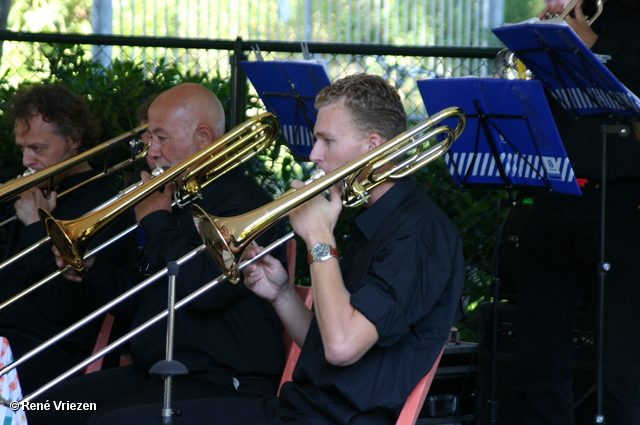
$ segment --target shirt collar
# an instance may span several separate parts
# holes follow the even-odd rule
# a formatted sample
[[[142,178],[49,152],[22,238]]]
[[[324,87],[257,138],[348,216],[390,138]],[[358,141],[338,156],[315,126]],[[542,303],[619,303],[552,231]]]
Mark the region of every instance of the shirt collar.
[[[367,240],[371,240],[378,229],[408,195],[417,186],[414,180],[410,178],[405,178],[396,181],[389,191],[388,191],[372,205],[366,208],[363,208],[353,220],[351,224],[357,227]]]

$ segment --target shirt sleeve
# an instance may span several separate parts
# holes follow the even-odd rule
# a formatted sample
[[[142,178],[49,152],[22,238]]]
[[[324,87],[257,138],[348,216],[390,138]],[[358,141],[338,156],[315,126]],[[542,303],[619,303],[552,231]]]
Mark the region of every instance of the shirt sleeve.
[[[436,254],[420,235],[410,235],[403,238],[391,240],[381,248],[369,270],[364,277],[363,286],[351,296],[351,304],[368,318],[376,326],[379,336],[379,344],[383,346],[392,345],[410,331],[412,325],[431,310],[447,284],[451,273],[446,270]]]

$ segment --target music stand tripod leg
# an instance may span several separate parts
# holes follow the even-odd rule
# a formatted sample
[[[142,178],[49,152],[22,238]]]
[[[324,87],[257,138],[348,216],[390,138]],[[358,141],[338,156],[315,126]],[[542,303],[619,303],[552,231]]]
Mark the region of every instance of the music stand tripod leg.
[[[162,425],[171,425],[174,412],[171,406],[172,388],[172,377],[178,375],[184,375],[188,373],[187,368],[180,362],[173,359],[174,334],[175,320],[175,287],[179,264],[173,261],[168,263],[167,267],[168,273],[168,310],[167,331],[166,354],[166,360],[162,360],[153,365],[149,372],[152,375],[164,378],[165,382],[163,407],[162,412]]]

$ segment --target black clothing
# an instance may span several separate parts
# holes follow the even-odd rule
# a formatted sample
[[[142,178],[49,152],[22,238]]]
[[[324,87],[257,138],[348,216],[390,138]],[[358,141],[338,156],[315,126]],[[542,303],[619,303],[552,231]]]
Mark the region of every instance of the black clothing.
[[[576,175],[589,181],[582,189],[582,196],[548,193],[537,194],[520,230],[517,335],[515,354],[515,389],[523,404],[516,410],[522,413],[521,425],[543,424],[573,425],[574,415],[571,371],[574,355],[574,332],[576,318],[584,293],[594,294],[592,300],[597,301],[598,272],[600,259],[601,185],[601,124],[610,123],[611,119],[590,115],[574,121],[555,104],[554,115]],[[637,307],[640,302],[640,159],[640,142],[633,134],[625,138],[607,134],[607,163],[605,260],[612,265],[605,277],[605,297],[603,372],[604,413],[607,425],[640,425],[640,346],[628,338],[628,330],[640,325]],[[592,26],[599,38],[591,51],[612,56],[606,65],[636,96],[640,94],[640,11],[637,3],[610,0],[605,3],[603,13]],[[591,312],[594,325],[597,311],[594,305]],[[632,124],[630,119],[622,118],[621,123]]]
[[[189,375],[176,379],[185,390],[174,392],[174,400],[193,397],[193,392],[186,389],[191,383],[199,388],[204,383],[211,391],[202,393],[206,397],[219,397],[221,389],[226,397],[274,394],[284,367],[284,350],[281,327],[277,315],[268,302],[254,295],[243,285],[224,281],[176,312],[173,357],[187,367]],[[43,395],[46,399],[97,402],[100,415],[111,407],[143,401],[149,403],[157,400],[162,391],[163,382],[150,377],[148,372],[153,364],[166,358],[166,321],[161,321],[130,340],[130,350],[133,361],[133,367],[99,372],[64,382]],[[183,209],[175,207],[173,212],[156,211],[143,218],[141,225],[149,236],[139,268],[150,275],[202,244],[189,206]],[[203,190],[203,198],[195,202],[212,216],[235,216],[255,209],[271,200],[267,193],[239,169],[219,178]],[[118,317],[129,315],[132,320],[132,329],[167,308],[167,278],[154,283],[112,311]],[[106,299],[111,299],[143,280],[145,274],[108,267],[97,261],[87,275],[87,283]],[[204,252],[180,266],[176,281],[176,301],[180,300],[221,274],[210,255]],[[43,412],[43,416],[32,414],[28,416],[30,424],[43,423],[85,423],[91,412],[69,412],[72,417],[66,417],[65,412]],[[262,235],[261,242],[265,245],[283,234],[277,224]],[[119,377],[129,380],[133,370],[138,375],[137,379],[146,385],[121,387]],[[262,388],[258,393],[243,392],[243,386]],[[90,392],[86,391],[89,385],[95,389]]]
[[[262,423],[279,424],[287,423],[325,425],[348,424],[378,425],[394,423],[407,397],[421,378],[429,371],[447,339],[451,326],[459,317],[465,265],[463,260],[461,238],[448,218],[411,179],[405,179],[398,182],[372,206],[362,209],[352,224],[353,245],[339,262],[353,305],[376,325],[380,339],[360,360],[347,367],[332,366],[326,361],[319,331],[314,318],[308,332],[292,381],[283,385],[280,397],[249,400],[194,400],[174,403],[183,415],[173,419],[175,424],[246,425]],[[157,405],[115,411],[93,424],[152,424],[159,420],[160,411]]]
[[[464,277],[464,263],[461,238],[448,218],[411,179],[397,181],[390,191],[370,207],[362,209],[351,225],[353,245],[339,262],[346,288],[352,294],[351,303],[376,326],[380,340],[359,361],[347,368],[332,366],[326,361],[318,327],[315,320],[311,323],[292,383],[283,386],[281,397],[286,400],[294,396],[296,400],[310,388],[320,389],[311,399],[311,404],[336,423],[347,424],[353,415],[374,410],[390,419],[396,417],[406,399],[417,383],[430,369],[441,350],[457,317]]]
[[[0,310],[0,333],[9,339],[15,360],[26,352],[63,330],[100,306],[96,293],[86,285],[73,282],[59,276],[18,301]],[[90,354],[102,320],[96,320],[63,339],[50,350],[45,363],[41,359],[47,354],[41,354],[18,368],[22,389],[26,395],[60,374]],[[0,271],[3,301],[8,299],[58,270],[49,242],[28,255]],[[74,190],[59,199],[53,215],[56,219],[65,220],[77,218],[115,196],[116,192],[106,179],[100,179]],[[5,259],[10,257],[46,237],[47,233],[42,221],[25,226],[17,219],[8,225],[10,237],[6,250]],[[98,254],[103,261],[132,265],[138,250],[132,236],[123,238]],[[101,233],[91,244],[90,249],[135,223],[131,216],[121,218]],[[84,181],[98,172],[94,170],[72,175],[63,179],[58,189],[59,193]]]

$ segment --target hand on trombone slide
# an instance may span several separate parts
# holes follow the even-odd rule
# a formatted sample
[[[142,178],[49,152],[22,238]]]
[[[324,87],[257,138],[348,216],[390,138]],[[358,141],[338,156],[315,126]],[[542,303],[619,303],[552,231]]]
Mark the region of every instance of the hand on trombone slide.
[[[257,295],[272,303],[277,302],[280,298],[286,294],[288,287],[292,285],[290,284],[287,272],[280,261],[270,255],[266,255],[259,260],[245,267],[244,271],[244,282],[245,286]],[[242,260],[250,260],[262,252],[264,248],[250,243],[242,256]]]
[[[47,198],[39,187],[31,187],[20,194],[14,205],[17,215],[21,222],[26,226],[41,220],[38,210],[41,208],[51,213],[57,206],[57,193],[54,191],[50,192]]]
[[[83,282],[83,276],[72,269],[70,269],[62,274],[67,280],[75,282]],[[62,257],[60,252],[54,244],[52,247],[52,251],[54,255],[56,264],[60,270],[68,265]],[[95,256],[92,256],[85,259],[84,261],[85,273],[93,266],[95,260]]]

